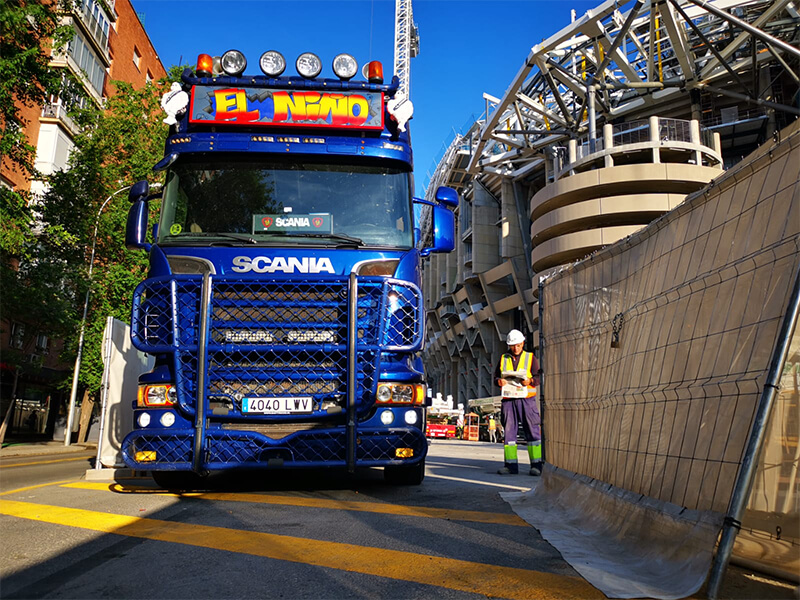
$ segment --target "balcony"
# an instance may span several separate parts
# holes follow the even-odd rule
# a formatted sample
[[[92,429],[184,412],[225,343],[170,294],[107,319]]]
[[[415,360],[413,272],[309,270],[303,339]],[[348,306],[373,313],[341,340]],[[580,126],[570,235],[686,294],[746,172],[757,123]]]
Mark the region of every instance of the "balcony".
[[[696,121],[661,118],[655,116],[645,120],[639,120],[617,124],[606,124],[603,128],[601,137],[592,140],[587,135],[577,140],[570,140],[566,160],[557,173],[556,180],[576,174],[596,169],[633,164],[648,164],[671,163],[717,167],[722,164],[721,149],[719,137]]]
[[[95,49],[105,63],[105,67],[110,66],[110,59],[108,51],[109,41],[109,20],[101,4],[93,2],[90,0],[83,0],[74,4],[73,13],[79,18],[74,20],[87,35]]]
[[[80,132],[80,128],[75,122],[67,113],[67,108],[62,104],[58,102],[44,104],[42,111],[42,119],[54,119],[62,123],[71,135],[75,135]]]
[[[538,273],[581,258],[636,231],[682,202],[688,194],[700,189],[721,172],[722,164],[719,135],[700,126],[700,122],[654,117],[648,119],[604,125],[601,138],[570,140],[567,155],[558,154],[556,158],[564,160],[553,181],[535,193],[530,202],[532,258],[532,269]]]

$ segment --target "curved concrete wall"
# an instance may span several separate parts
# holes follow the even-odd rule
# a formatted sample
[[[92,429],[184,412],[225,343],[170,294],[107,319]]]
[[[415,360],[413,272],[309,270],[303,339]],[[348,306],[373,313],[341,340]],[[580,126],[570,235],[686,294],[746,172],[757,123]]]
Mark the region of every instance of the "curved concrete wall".
[[[629,235],[679,204],[687,195],[701,188],[720,173],[720,168],[680,163],[642,163],[601,168],[567,176],[543,188],[532,197],[530,204],[533,270],[537,272],[581,258],[602,247]]]

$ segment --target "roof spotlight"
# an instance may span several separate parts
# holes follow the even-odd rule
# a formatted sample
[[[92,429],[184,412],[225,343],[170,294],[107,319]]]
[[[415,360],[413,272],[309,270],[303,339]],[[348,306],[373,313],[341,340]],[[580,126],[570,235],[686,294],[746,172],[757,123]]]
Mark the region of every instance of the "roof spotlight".
[[[350,54],[343,53],[336,56],[333,60],[333,71],[339,78],[346,81],[350,79],[356,75],[358,71],[358,65],[355,59]]]
[[[238,76],[242,74],[246,68],[247,62],[244,55],[239,50],[228,50],[221,56],[220,63],[223,71],[227,74],[233,76]]]
[[[274,78],[280,76],[284,71],[286,67],[286,62],[284,56],[277,51],[272,50],[262,53],[260,59],[260,67],[263,73],[269,77]]]
[[[320,58],[316,54],[309,52],[305,52],[298,57],[296,61],[296,69],[301,76],[307,79],[311,79],[316,77],[321,73],[322,65]]]

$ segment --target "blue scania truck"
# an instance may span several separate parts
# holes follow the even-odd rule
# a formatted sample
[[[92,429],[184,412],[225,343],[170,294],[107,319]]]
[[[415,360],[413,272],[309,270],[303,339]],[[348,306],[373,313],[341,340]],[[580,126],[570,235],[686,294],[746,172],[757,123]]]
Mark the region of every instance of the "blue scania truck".
[[[322,60],[308,52],[296,59],[297,76],[282,75],[287,61],[276,51],[265,52],[259,59],[262,75],[244,75],[247,59],[235,49],[217,57],[203,54],[162,99],[170,129],[164,158],[154,169],[166,173],[162,192],[152,195],[144,180],[131,187],[126,245],[149,252],[149,274],[134,292],[131,331],[134,347],[155,357],[154,369],[140,376],[133,428],[121,445],[124,461],[133,469],[150,471],[162,487],[197,485],[211,472],[230,469],[341,468],[383,467],[387,482],[418,485],[425,475],[426,382],[420,357],[424,331],[424,308],[420,285],[421,258],[432,252],[448,252],[453,249],[456,191],[442,187],[431,201],[413,198],[412,154],[407,123],[410,103],[398,94],[398,77],[384,84],[381,63],[371,62],[359,74],[355,59],[341,54],[332,61],[335,78],[320,78]],[[149,201],[161,195],[160,219],[149,239]]]

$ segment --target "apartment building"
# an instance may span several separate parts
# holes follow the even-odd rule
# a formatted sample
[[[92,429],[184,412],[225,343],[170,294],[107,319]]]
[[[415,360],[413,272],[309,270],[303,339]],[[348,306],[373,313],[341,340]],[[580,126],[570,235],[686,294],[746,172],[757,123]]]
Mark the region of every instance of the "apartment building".
[[[116,93],[111,81],[120,80],[128,82],[137,88],[166,76],[166,71],[129,0],[77,0],[69,11],[60,17],[73,26],[74,36],[64,48],[53,49],[51,67],[72,74],[81,85],[88,101],[101,109],[105,99]],[[55,384],[63,379],[72,367],[59,361],[62,341],[49,339],[45,334],[29,335],[32,326],[23,315],[10,315],[3,313],[0,322],[0,355],[20,354],[31,367],[18,369],[0,359],[0,396],[4,401],[14,397],[44,404],[49,397],[51,406],[61,400],[63,393],[55,388]],[[35,167],[43,176],[67,168],[74,138],[79,131],[78,126],[69,116],[70,108],[60,96],[54,96],[43,106],[19,106],[20,112],[27,123],[24,131],[30,143],[36,147]],[[4,163],[0,169],[0,184],[14,189],[29,190],[34,194],[44,192],[46,181],[33,179]]]

